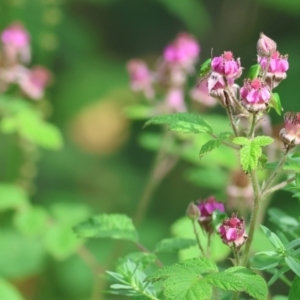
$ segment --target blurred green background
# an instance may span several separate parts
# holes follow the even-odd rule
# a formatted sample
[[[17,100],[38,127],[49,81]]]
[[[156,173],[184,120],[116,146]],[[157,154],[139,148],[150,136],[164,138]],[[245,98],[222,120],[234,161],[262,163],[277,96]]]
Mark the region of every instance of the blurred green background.
[[[46,105],[51,112],[50,121],[63,130],[64,146],[60,151],[41,151],[38,163],[38,173],[35,180],[35,192],[32,196],[32,202],[55,210],[55,203],[66,205],[62,214],[68,223],[70,209],[78,206],[79,214],[87,215],[117,212],[133,215],[149,174],[155,153],[142,147],[138,142],[144,121],[131,121],[123,115],[124,107],[139,100],[129,89],[129,80],[125,66],[129,59],[139,57],[153,64],[161,54],[164,47],[181,31],[191,32],[199,41],[202,48],[199,65],[210,56],[211,48],[216,56],[226,50],[232,50],[236,58],[241,56],[242,66],[246,69],[256,61],[256,42],[261,31],[277,42],[279,51],[283,54],[289,54],[290,67],[287,80],[282,83],[276,91],[280,93],[283,106],[286,111],[300,109],[299,86],[300,54],[300,0],[96,0],[0,0],[0,26],[1,30],[14,21],[21,21],[31,34],[33,63],[43,65],[50,69],[54,77],[52,86],[48,89]],[[15,237],[7,232],[0,237],[0,275],[10,279],[18,286],[28,300],[79,300],[90,299],[93,283],[92,272],[76,254],[57,259],[46,256],[36,241]],[[211,190],[191,183],[184,179],[183,173],[192,164],[181,160],[168,176],[163,180],[155,193],[145,220],[139,225],[139,231],[144,244],[149,247],[160,239],[169,236],[171,224],[185,214],[186,207],[190,201],[209,196]],[[1,181],[9,181],[14,175],[13,165],[18,163],[19,155],[11,151],[11,137],[1,136]],[[88,243],[88,247],[101,262],[106,264],[114,243],[107,240],[96,240]],[[271,114],[275,125],[282,122],[281,117]],[[284,208],[290,210],[296,201],[291,199],[290,206]],[[146,131],[159,131],[159,128],[147,128]],[[222,114],[222,108],[216,108],[214,112]],[[114,296],[104,295],[103,299],[112,299]],[[113,269],[113,260],[106,267]],[[275,202],[280,205],[280,198]]]

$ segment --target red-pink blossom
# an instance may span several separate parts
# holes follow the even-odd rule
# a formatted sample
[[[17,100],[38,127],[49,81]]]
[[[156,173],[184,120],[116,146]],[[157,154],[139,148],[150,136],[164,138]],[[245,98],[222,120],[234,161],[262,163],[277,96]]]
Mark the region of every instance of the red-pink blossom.
[[[224,243],[231,247],[234,245],[234,246],[239,248],[245,243],[247,236],[245,232],[245,224],[243,218],[238,218],[235,214],[231,214],[233,215],[228,219],[225,219],[222,223],[222,224],[219,228],[219,233],[223,242]]]
[[[280,136],[285,144],[286,146],[290,146],[299,145],[300,143],[300,113],[288,112],[286,112],[284,118],[284,127],[280,132]]]
[[[256,78],[251,81],[249,79],[244,81],[244,85],[240,90],[240,94],[242,103],[246,109],[247,108],[250,111],[255,111],[264,110],[266,109],[271,97],[271,94],[268,86],[259,78]]]

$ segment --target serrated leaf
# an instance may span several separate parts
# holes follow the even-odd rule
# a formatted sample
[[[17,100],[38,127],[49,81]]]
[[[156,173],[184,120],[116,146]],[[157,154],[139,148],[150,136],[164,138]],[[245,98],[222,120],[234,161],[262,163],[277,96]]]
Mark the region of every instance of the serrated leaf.
[[[289,292],[288,300],[299,300],[300,298],[300,278],[299,276],[295,276],[294,280],[293,281],[292,285]]]
[[[298,276],[300,276],[300,265],[299,261],[294,258],[290,256],[286,256],[285,259],[286,264],[287,264],[292,271]]]
[[[278,93],[272,93],[269,105],[275,109],[275,110],[278,115],[281,115],[283,110],[281,103],[280,97]]]
[[[258,136],[254,138],[253,142],[257,143],[260,146],[266,146],[273,143],[274,141],[274,139],[268,136]]]
[[[158,253],[159,252],[166,252],[168,253],[177,252],[183,249],[190,248],[188,247],[194,246],[197,244],[196,240],[192,239],[178,238],[170,238],[160,241],[156,246],[154,252]]]
[[[231,136],[231,133],[229,132],[223,132],[216,138],[218,139],[211,140],[204,144],[201,148],[199,154],[200,159],[206,154],[217,148],[221,145],[222,141]]]
[[[251,141],[248,139],[244,137],[237,137],[235,138],[231,141],[235,144],[244,146],[245,145],[249,144]]]
[[[252,79],[257,78],[259,75],[261,71],[261,67],[260,64],[254,64],[256,65],[252,65],[249,69],[247,76],[247,78]]]
[[[125,215],[117,214],[112,214],[110,215],[104,214],[92,217],[86,221],[81,223],[74,227],[74,231],[79,237],[88,238],[104,238],[123,239],[135,242],[139,241],[138,240],[138,235],[136,230],[133,224],[131,219]]]
[[[171,129],[169,130],[187,133],[211,133],[212,129],[210,125],[203,119],[197,115],[188,113],[176,113],[176,114],[156,116],[145,123],[145,127],[151,124],[160,125],[166,125]]]
[[[253,141],[252,141],[248,144],[244,145],[240,151],[240,160],[243,170],[248,172],[256,169],[258,164],[258,160],[262,153],[262,149],[261,148],[258,144]]]
[[[23,296],[21,294],[17,289],[16,287],[15,287],[10,283],[4,279],[2,278],[0,278],[0,299],[7,300],[24,300]]]
[[[217,273],[211,274],[205,276],[205,280],[215,286],[225,290],[239,291],[243,291],[247,293],[256,299],[261,300],[266,300],[268,295],[268,290],[267,285],[264,279],[260,276],[252,272],[251,270],[244,267],[232,267],[221,273]]]

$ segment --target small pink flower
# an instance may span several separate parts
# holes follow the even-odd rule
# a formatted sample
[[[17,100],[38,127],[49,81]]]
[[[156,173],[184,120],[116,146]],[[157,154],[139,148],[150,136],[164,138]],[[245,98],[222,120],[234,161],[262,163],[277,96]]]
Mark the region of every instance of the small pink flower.
[[[37,100],[41,99],[44,95],[44,91],[46,87],[49,83],[51,79],[51,75],[49,71],[45,68],[41,66],[36,66],[29,70],[24,68],[24,70],[23,74],[20,74],[19,82],[18,82],[21,89],[24,93],[32,99]]]
[[[249,79],[244,81],[244,85],[240,90],[241,101],[245,108],[252,112],[258,111],[261,110],[265,110],[267,107],[271,97],[271,94],[268,86],[259,78],[256,78],[251,81]]]
[[[245,232],[245,224],[243,219],[242,218],[238,218],[237,215],[233,214],[232,215],[229,219],[225,219],[222,224],[219,228],[219,233],[222,239],[223,243],[224,243],[231,247],[234,245],[234,246],[239,248],[245,243],[247,236]]]
[[[214,196],[212,196],[199,203],[198,201],[198,206],[200,213],[200,215],[198,219],[199,223],[203,230],[207,232],[208,234],[212,234],[213,232],[212,219],[212,215],[214,211],[218,211],[223,212],[225,211],[224,204],[221,202],[217,202]]]
[[[201,81],[200,80],[199,84],[190,91],[190,95],[191,99],[200,103],[205,106],[210,107],[211,107],[217,104],[217,103],[216,99],[209,95],[208,88],[208,79],[205,79]]]
[[[298,145],[300,144],[300,113],[288,112],[286,112],[284,118],[284,128],[282,129],[281,130],[279,134],[281,138],[286,146],[287,147]]]
[[[170,89],[166,96],[166,103],[169,111],[170,110],[173,112],[185,112],[186,110],[186,108],[184,100],[184,93],[182,89],[180,88],[174,88]]]
[[[257,52],[259,56],[264,56],[268,57],[272,55],[276,50],[277,49],[277,45],[276,42],[271,39],[262,33],[260,33],[260,37],[257,43]]]
[[[1,39],[3,46],[3,50],[6,60],[8,60],[8,63],[12,63],[17,62],[19,56],[21,60],[21,62],[28,63],[30,59],[30,37],[28,33],[24,28],[22,24],[16,22],[11,25],[3,31],[1,35]]]
[[[141,91],[144,93],[145,97],[149,98],[149,99],[154,97],[154,91],[152,85],[152,76],[145,62],[141,60],[137,59],[133,59],[135,60],[130,60],[127,65],[127,70],[128,70],[131,82],[131,87],[133,91]]]
[[[272,57],[258,57],[258,61],[262,69],[263,70],[267,72],[266,77],[266,81],[270,87],[271,89],[275,87],[283,80],[287,77],[286,72],[289,68],[288,57],[287,55],[283,56],[277,51],[276,51],[270,56]]]
[[[242,67],[241,69],[240,59],[235,60],[231,51],[226,51],[221,56],[212,58],[211,67],[212,71],[216,72],[222,75],[227,79],[232,78],[232,79],[236,79],[240,77],[242,73]],[[233,80],[232,82],[228,83],[229,84],[233,84]]]
[[[190,35],[186,33],[180,33],[172,43],[167,46],[164,50],[163,56],[166,61],[172,64],[176,64],[180,65],[184,67],[188,67],[196,62],[200,51],[200,47],[196,40]]]

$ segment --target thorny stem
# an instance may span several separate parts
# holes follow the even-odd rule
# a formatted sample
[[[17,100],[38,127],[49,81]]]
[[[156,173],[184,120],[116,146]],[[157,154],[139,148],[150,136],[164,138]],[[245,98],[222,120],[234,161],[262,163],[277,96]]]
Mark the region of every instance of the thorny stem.
[[[257,171],[253,170],[251,172],[251,178],[254,194],[254,206],[252,212],[250,223],[249,232],[247,240],[245,246],[244,254],[243,255],[242,266],[246,266],[247,264],[250,250],[253,239],[255,229],[259,213],[260,205],[262,197],[260,188],[256,172]]]
[[[238,134],[238,132],[234,121],[233,116],[232,108],[230,104],[229,97],[227,93],[225,93],[225,99],[226,97],[225,103],[226,101],[225,106],[226,110],[229,118],[230,119],[230,123],[232,127],[234,134],[237,138]]]
[[[282,168],[286,159],[287,156],[290,149],[290,147],[287,147],[285,152],[280,161],[277,167],[270,176],[269,178],[265,183],[262,190],[262,193],[264,193],[272,183],[274,179],[279,172]]]
[[[204,257],[206,257],[205,253],[200,241],[197,228],[196,223],[196,221],[194,220],[192,220],[193,228],[194,232],[197,242],[198,246],[200,250],[200,251]]]

